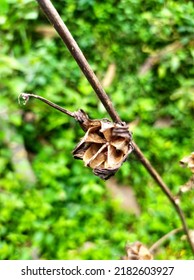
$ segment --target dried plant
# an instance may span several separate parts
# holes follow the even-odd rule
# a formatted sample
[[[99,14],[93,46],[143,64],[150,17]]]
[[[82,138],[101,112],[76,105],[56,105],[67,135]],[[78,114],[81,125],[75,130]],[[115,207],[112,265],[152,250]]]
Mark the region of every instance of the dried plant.
[[[150,252],[148,248],[140,242],[138,241],[135,242],[131,244],[127,244],[125,250],[126,248],[126,255],[121,258],[124,260],[153,260],[153,256]]]
[[[128,129],[128,126],[123,122],[119,124],[117,123],[113,123],[106,119],[100,120],[90,120],[86,114],[81,110],[82,126],[84,123],[84,128],[87,128],[86,134],[76,147],[73,152],[74,157],[78,159],[82,159],[86,165],[92,168],[95,175],[96,175],[103,179],[107,179],[114,175],[119,168],[126,159],[128,155],[132,152],[133,148],[131,138],[131,134]]]
[[[79,123],[81,127],[85,132],[85,135],[80,141],[73,151],[73,155],[75,159],[79,159],[83,160],[84,164],[89,167],[93,169],[94,174],[101,178],[106,180],[115,174],[120,167],[127,158],[129,154],[133,151],[132,139],[132,135],[127,126],[125,122],[114,123],[106,119],[98,120],[91,120],[88,116],[83,110],[79,110],[76,112],[71,112],[63,108],[40,96],[33,94],[23,93],[18,97],[19,103],[23,102],[24,106],[27,103],[30,97],[33,97],[38,99],[58,110],[70,116],[75,118]]]
[[[60,36],[89,82],[112,119],[114,123],[105,122],[102,120],[90,120],[83,111],[78,111],[83,113],[82,117],[75,113],[72,113],[56,105],[49,101],[46,101],[49,105],[77,119],[86,133],[85,137],[82,139],[73,152],[74,156],[83,160],[87,166],[93,168],[95,174],[102,178],[106,179],[113,175],[116,172],[128,155],[133,149],[136,156],[168,198],[179,216],[193,254],[194,254],[194,245],[191,239],[184,214],[176,199],[153,166],[146,158],[136,143],[132,142],[131,137],[131,133],[127,131],[126,125],[121,120],[110,99],[104,90],[98,79],[92,70],[90,66],[73,37],[56,10],[50,0],[36,0]],[[115,152],[115,139],[120,149],[118,152]],[[86,126],[82,120],[84,113],[88,123]],[[98,139],[99,143],[88,141],[93,138]],[[36,96],[33,97],[40,99],[45,102],[44,98]],[[23,95],[23,99],[28,99],[30,95],[27,96]],[[89,123],[96,123],[96,124],[90,127]],[[105,155],[101,155],[103,150]]]

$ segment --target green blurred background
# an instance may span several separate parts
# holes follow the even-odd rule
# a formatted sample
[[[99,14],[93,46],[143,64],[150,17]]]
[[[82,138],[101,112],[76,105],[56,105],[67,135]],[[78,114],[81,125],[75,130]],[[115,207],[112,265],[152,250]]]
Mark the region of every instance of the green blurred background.
[[[83,166],[83,162],[73,159],[71,152],[83,133],[74,120],[58,112],[37,100],[30,100],[25,107],[18,104],[18,95],[22,92],[36,93],[72,111],[82,108],[93,118],[109,117],[72,57],[34,0],[0,0],[0,259],[118,259],[125,254],[125,245],[138,240],[145,244],[148,248],[161,237],[173,229],[181,227],[179,219],[171,204],[133,154],[129,157],[113,179],[105,182],[93,175],[92,170]],[[122,119],[130,124],[134,139],[161,175],[175,195],[181,186],[190,178],[190,171],[179,167],[179,159],[192,152],[194,140],[194,8],[193,1],[135,0],[62,0],[52,1],[75,38],[96,74],[102,82]],[[192,259],[192,254],[182,231],[168,239],[156,252],[154,259]],[[190,229],[194,228],[194,193],[189,191],[182,198],[181,203]]]

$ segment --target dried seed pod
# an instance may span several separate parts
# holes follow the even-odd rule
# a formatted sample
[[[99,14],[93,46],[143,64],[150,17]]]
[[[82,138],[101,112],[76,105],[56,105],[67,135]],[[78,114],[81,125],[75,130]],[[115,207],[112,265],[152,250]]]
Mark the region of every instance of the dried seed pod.
[[[126,251],[127,255],[121,258],[124,260],[153,260],[153,256],[150,252],[146,247],[146,246],[141,243],[142,242],[137,241],[132,244],[128,244],[126,247]]]
[[[188,156],[187,156],[180,160],[180,163],[182,167],[187,167],[192,171],[190,172],[194,173],[194,152],[193,152]]]
[[[132,151],[133,147],[131,139],[131,134],[128,129],[128,126],[124,122],[120,123],[113,123],[106,119],[100,120],[90,120],[87,115],[83,110],[79,110],[79,111],[75,113],[75,117],[84,131],[86,131],[85,135],[78,144],[73,151],[74,158],[84,160],[85,165],[93,169],[94,174],[105,180],[113,176]]]

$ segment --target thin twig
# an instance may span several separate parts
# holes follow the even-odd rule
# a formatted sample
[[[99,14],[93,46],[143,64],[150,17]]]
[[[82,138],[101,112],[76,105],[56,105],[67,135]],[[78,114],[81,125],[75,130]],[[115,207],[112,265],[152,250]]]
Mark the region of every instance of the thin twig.
[[[158,249],[162,244],[163,243],[171,236],[179,232],[183,231],[183,228],[176,228],[178,229],[174,229],[163,236],[152,245],[149,250],[150,252],[151,253],[152,253]]]
[[[20,103],[21,98],[24,104],[25,105],[28,101],[30,96],[31,97],[38,99],[52,107],[63,113],[68,115],[72,117],[75,117],[75,114],[74,113],[67,110],[52,102],[38,95],[27,93],[21,93],[18,98],[18,102]]]
[[[74,39],[50,0],[36,0],[49,20],[56,30],[78,64],[80,68],[88,80],[91,85],[110,116],[114,122],[122,122],[112,103],[110,99],[107,95],[99,81],[96,75],[95,75],[85,57]],[[194,255],[194,246],[191,240],[185,218],[183,213],[181,209],[175,200],[169,189],[165,184],[160,176],[150,163],[145,157],[139,147],[134,142],[134,150],[136,155],[147,170],[163,191],[167,196],[173,205],[181,220],[184,230],[193,253]]]

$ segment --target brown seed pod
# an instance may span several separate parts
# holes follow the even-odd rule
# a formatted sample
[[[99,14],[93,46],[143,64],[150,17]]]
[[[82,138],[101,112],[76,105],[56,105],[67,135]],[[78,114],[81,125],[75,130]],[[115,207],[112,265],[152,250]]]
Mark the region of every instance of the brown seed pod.
[[[132,138],[131,134],[128,129],[128,126],[124,122],[120,123],[113,123],[106,119],[98,120],[90,120],[87,115],[83,110],[79,110],[79,111],[75,113],[75,119],[79,121],[80,125],[84,131],[86,131],[85,135],[78,144],[73,151],[74,158],[84,160],[85,165],[93,169],[94,174],[105,180],[109,178],[114,175],[119,168],[126,159],[129,154],[133,151],[133,147],[131,139]]]
[[[150,252],[145,245],[138,241],[137,241],[132,244],[127,244],[125,250],[126,248],[126,256],[125,256],[120,259],[127,260],[153,260],[153,256]]]

